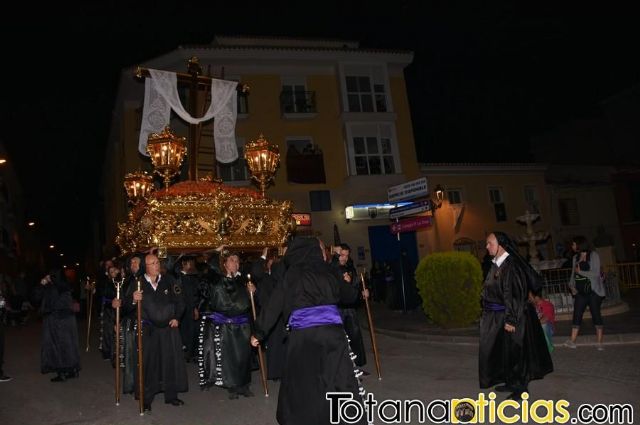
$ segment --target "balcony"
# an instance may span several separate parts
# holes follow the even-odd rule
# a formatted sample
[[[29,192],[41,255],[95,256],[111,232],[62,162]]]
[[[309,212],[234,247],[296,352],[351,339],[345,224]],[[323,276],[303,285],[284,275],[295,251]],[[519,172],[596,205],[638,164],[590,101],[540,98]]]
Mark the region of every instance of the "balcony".
[[[289,119],[306,119],[315,117],[317,112],[316,108],[315,91],[293,91],[283,90],[280,95],[280,106],[283,117]]]

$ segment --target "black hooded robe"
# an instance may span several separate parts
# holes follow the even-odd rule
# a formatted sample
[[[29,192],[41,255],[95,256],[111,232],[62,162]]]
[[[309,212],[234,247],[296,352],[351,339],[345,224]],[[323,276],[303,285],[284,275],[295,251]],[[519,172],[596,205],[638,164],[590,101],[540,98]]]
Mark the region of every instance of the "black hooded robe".
[[[351,393],[354,400],[361,401],[364,392],[356,375],[358,372],[353,362],[343,325],[325,325],[289,331],[287,351],[278,399],[277,416],[278,423],[282,425],[325,425],[329,423],[329,404],[325,394],[330,391]],[[282,285],[276,287],[267,305],[262,310],[256,325],[256,338],[263,340],[281,315],[288,321],[291,312],[297,309],[316,306],[355,302],[359,292],[352,287],[339,282],[329,265],[324,262],[317,238],[298,238],[291,241],[284,259],[288,268]],[[358,424],[367,423],[364,418]]]
[[[164,392],[165,401],[169,402],[177,398],[178,393],[188,391],[188,381],[179,328],[173,328],[169,326],[169,322],[174,319],[179,320],[184,310],[184,303],[181,293],[181,288],[170,275],[161,275],[155,291],[145,277],[141,278],[141,288],[143,292],[142,308],[143,332],[144,403],[150,405],[156,393]],[[123,303],[127,313],[136,308],[132,300],[133,292],[137,289],[135,285],[130,285]],[[138,385],[136,373],[135,387],[137,392]]]
[[[510,254],[500,266],[493,264],[485,280],[482,295],[483,311],[480,324],[479,370],[480,388],[488,388],[498,384],[504,383],[515,390],[526,391],[530,380],[541,379],[547,374],[553,371],[553,366],[542,329],[533,305],[528,302],[528,290],[527,277],[514,256]],[[516,327],[516,331],[510,334],[503,329],[506,322]],[[490,309],[490,304],[504,306],[504,310]]]
[[[77,323],[72,307],[71,287],[59,273],[51,275],[52,282],[38,288],[37,298],[42,299],[41,310],[43,318],[41,354],[41,370],[43,374],[54,372],[61,374],[74,375],[80,370],[80,359]]]
[[[250,300],[246,286],[246,280],[241,274],[233,278],[216,275],[213,281],[206,281],[201,284],[200,321],[200,337],[201,345],[198,349],[198,360],[200,385],[203,389],[213,386],[223,387],[233,391],[243,388],[247,388],[251,381],[251,369],[252,349],[250,345],[251,327],[250,322],[239,324],[230,323],[216,324],[208,317],[215,312],[220,313],[230,318],[240,316],[249,318],[251,311]]]
[[[276,380],[281,379],[285,363],[287,334],[283,317],[280,315],[275,326],[272,329],[265,342],[267,371],[267,379],[272,380]],[[284,277],[285,266],[283,261],[273,262],[270,275],[264,272],[264,260],[257,262],[254,266],[252,274],[257,281],[257,289],[256,294],[260,306],[267,306],[276,286],[282,285]]]

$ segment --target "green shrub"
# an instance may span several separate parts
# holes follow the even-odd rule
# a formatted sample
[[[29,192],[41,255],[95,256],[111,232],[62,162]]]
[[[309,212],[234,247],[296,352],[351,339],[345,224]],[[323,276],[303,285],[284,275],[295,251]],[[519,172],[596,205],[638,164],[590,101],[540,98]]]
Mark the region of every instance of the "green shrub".
[[[425,312],[435,323],[447,328],[469,326],[480,316],[480,296],[482,288],[482,273],[480,264],[476,258],[470,254],[465,252],[454,251],[430,254],[421,260],[416,269],[415,274],[417,286],[423,301],[423,308]]]

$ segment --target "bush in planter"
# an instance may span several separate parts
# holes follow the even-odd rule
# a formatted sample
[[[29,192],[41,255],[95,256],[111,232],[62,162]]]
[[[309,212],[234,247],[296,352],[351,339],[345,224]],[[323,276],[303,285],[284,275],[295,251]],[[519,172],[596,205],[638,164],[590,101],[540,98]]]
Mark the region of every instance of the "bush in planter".
[[[447,328],[469,326],[480,316],[480,297],[482,286],[482,273],[479,261],[469,253],[456,251],[431,254],[422,259],[416,269],[415,274],[417,287],[422,298],[424,311],[435,323]]]

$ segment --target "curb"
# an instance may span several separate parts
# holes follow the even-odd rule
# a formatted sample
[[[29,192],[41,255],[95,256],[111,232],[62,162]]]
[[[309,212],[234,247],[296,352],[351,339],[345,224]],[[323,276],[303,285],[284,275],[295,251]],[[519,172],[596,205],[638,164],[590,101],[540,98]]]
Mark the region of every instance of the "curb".
[[[415,340],[429,343],[477,346],[479,343],[479,336],[460,336],[438,335],[423,334],[414,332],[399,331],[375,327],[376,333],[399,339],[411,340]],[[640,333],[610,334],[605,333],[603,345],[621,345],[636,344],[640,343]],[[588,346],[595,346],[597,342],[595,335],[578,336],[577,347]],[[554,336],[553,341],[555,348],[566,348],[563,344],[570,337],[566,336]],[[369,328],[362,326],[367,329]]]

